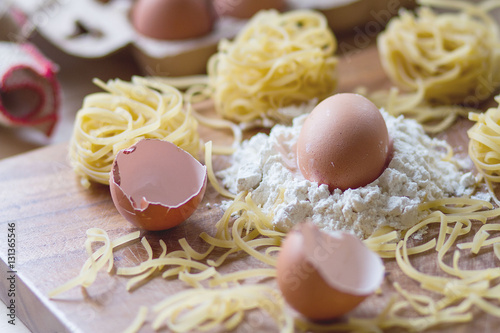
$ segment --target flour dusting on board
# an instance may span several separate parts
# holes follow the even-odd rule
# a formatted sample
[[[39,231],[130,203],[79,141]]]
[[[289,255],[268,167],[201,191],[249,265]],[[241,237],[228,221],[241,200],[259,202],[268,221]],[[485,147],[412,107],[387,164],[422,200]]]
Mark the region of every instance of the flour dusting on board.
[[[351,232],[365,239],[380,227],[388,226],[402,231],[411,227],[427,214],[418,210],[419,203],[447,197],[456,197],[472,195],[477,181],[472,173],[463,171],[467,164],[466,160],[443,161],[448,146],[445,141],[429,137],[416,121],[402,117],[395,118],[382,110],[389,134],[393,140],[393,157],[385,171],[373,182],[363,187],[342,191],[338,189],[331,193],[326,185],[322,185],[306,180],[296,168],[295,145],[306,116],[297,117],[292,126],[276,125],[268,135],[261,133],[242,143],[241,147],[233,155],[230,167],[218,173],[224,185],[234,192],[251,191],[253,200],[267,212],[273,208],[281,190],[284,189],[284,201],[274,208],[274,225],[281,230],[286,231],[308,218],[324,230],[342,230]]]

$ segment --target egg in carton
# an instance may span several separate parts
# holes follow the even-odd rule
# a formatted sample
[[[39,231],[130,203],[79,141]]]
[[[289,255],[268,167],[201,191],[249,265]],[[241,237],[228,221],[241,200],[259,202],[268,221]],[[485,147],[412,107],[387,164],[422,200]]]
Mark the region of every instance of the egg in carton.
[[[146,75],[180,76],[204,73],[206,69],[206,62],[211,55],[216,52],[218,41],[223,38],[231,38],[240,30],[246,21],[229,17],[221,17],[214,21],[211,31],[201,36],[184,39],[164,40],[147,36],[136,29],[132,23],[131,14],[134,7],[134,2],[127,0],[113,0],[106,2],[94,0],[85,0],[73,1],[61,0],[50,3],[38,0],[29,0],[15,4],[32,20],[41,36],[66,53],[77,57],[88,58],[101,58],[123,49],[130,50]],[[186,21],[184,25],[197,25],[196,21]]]
[[[138,63],[143,69],[144,75],[179,76],[205,73],[207,60],[217,51],[218,42],[222,39],[234,37],[253,14],[260,9],[275,8],[282,11],[309,8],[316,9],[324,14],[335,33],[350,32],[357,25],[372,22],[379,23],[378,30],[382,28],[381,19],[385,22],[396,13],[398,8],[414,2],[414,0],[224,0],[83,0],[76,1],[63,0],[24,0],[14,4],[25,12],[42,36],[63,51],[74,56],[86,58],[101,58],[122,49],[129,49]],[[194,13],[204,6],[207,11],[212,11],[212,21],[207,24],[207,17]],[[134,14],[135,9],[148,17],[137,18]],[[171,33],[161,36],[169,28]]]

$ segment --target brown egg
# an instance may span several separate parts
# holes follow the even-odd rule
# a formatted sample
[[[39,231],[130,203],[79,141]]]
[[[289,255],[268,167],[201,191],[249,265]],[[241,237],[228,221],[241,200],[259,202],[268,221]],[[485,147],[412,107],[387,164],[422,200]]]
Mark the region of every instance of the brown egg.
[[[331,96],[319,103],[307,118],[301,130],[297,144],[297,160],[300,171],[306,179],[322,184],[327,184],[331,192],[337,188],[343,190],[364,186],[378,178],[385,168],[388,160],[391,145],[386,124],[379,110],[371,101],[360,95],[348,93],[342,93]]]
[[[349,233],[339,232],[326,233],[321,231],[312,223],[302,223],[291,230],[283,242],[277,262],[277,281],[282,294],[289,305],[304,316],[311,320],[330,320],[343,315],[357,307],[360,303],[379,288],[384,278],[384,266],[379,256],[370,250],[358,239]]]
[[[165,40],[179,40],[200,37],[210,33],[213,29],[215,15],[210,0],[137,0],[131,11],[131,22],[135,29],[140,33],[148,37]]]
[[[273,9],[282,10],[285,8],[286,0],[213,0],[214,7],[216,12],[219,16],[230,16],[243,19],[247,19],[251,17],[259,11],[266,9]]]
[[[147,230],[163,230],[176,226],[188,218],[196,210],[204,195],[207,182],[206,166],[204,166],[192,156],[171,142],[153,139],[144,139],[129,148],[120,151],[115,158],[110,175],[110,188],[112,199],[119,213],[127,220],[138,227]]]

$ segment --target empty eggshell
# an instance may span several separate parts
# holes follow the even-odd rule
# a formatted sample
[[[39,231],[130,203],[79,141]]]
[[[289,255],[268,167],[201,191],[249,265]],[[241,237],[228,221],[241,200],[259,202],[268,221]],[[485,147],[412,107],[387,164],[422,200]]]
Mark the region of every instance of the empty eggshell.
[[[147,230],[163,230],[176,226],[188,218],[196,209],[203,198],[207,182],[207,176],[206,167],[199,162],[194,157],[171,142],[153,139],[143,139],[131,147],[118,152],[113,163],[110,175],[110,189],[113,202],[121,215],[127,220],[138,227]]]
[[[302,223],[291,230],[283,242],[277,263],[277,279],[279,287],[285,299],[289,305],[304,316],[312,320],[330,320],[343,315],[352,310],[366,298],[378,289],[384,278],[384,266],[380,257],[365,246],[358,238],[348,233],[336,231],[330,233],[322,232],[313,223]]]

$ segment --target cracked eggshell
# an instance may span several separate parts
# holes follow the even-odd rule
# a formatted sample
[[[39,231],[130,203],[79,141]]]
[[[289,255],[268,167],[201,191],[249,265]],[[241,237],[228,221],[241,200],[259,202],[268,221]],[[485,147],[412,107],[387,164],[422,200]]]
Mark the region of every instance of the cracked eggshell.
[[[113,202],[121,215],[130,222],[140,228],[152,231],[168,229],[178,225],[188,218],[196,210],[204,195],[207,183],[207,177],[206,166],[203,165],[191,155],[171,142],[154,139],[143,139],[134,145],[119,152],[115,158],[110,175],[110,190]]]
[[[277,282],[287,303],[298,312],[310,320],[330,320],[341,316],[357,307],[361,302],[378,289],[384,278],[384,266],[380,257],[365,246],[362,242],[352,234],[336,231],[329,233],[320,231],[313,223],[304,222],[292,229],[283,242],[277,262]]]

